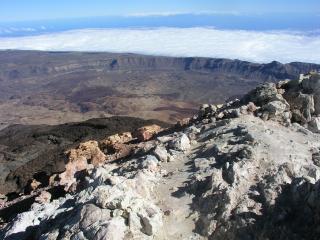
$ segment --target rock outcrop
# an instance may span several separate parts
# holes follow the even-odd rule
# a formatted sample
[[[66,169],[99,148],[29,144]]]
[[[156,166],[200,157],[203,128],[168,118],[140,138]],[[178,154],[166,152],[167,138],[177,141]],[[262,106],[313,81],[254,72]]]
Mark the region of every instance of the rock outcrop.
[[[141,141],[145,141],[149,140],[162,130],[163,129],[159,126],[154,124],[154,125],[147,126],[137,129],[133,134],[134,137],[139,138],[137,139]]]
[[[0,132],[0,194],[18,195],[22,192],[29,192],[40,186],[43,187],[51,175],[58,174],[64,171],[68,162],[68,156],[65,156],[65,152],[71,149],[76,149],[80,143],[86,142],[92,140],[99,142],[102,152],[108,155],[107,161],[117,158],[121,155],[124,156],[125,152],[121,148],[112,155],[112,146],[111,142],[107,143],[102,141],[107,141],[110,136],[120,133],[131,132],[138,128],[148,125],[156,124],[165,128],[171,125],[155,120],[146,120],[128,117],[111,117],[105,118],[92,119],[87,121],[56,125],[13,125],[8,127]],[[105,148],[110,146],[109,153],[105,152]],[[118,148],[115,143],[113,148]]]
[[[196,116],[168,131],[153,135],[152,139],[132,140],[129,134],[116,135],[98,143],[90,142],[90,148],[79,147],[78,159],[84,158],[92,167],[86,169],[86,174],[77,180],[78,188],[62,197],[54,198],[43,191],[29,209],[4,223],[0,235],[4,239],[177,239],[215,239],[220,240],[253,239],[320,239],[320,207],[320,149],[319,120],[318,83],[320,75],[315,72],[296,81],[287,81],[276,84],[265,84],[255,89],[239,100],[235,100],[222,105],[203,105]],[[130,154],[107,162],[109,147],[118,144],[130,147]],[[93,156],[104,156],[106,160],[95,165],[90,163]]]

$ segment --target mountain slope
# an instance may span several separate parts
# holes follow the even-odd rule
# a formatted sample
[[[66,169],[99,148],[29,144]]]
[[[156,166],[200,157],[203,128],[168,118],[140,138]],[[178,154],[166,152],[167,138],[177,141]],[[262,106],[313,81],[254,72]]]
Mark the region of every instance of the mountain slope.
[[[140,142],[127,141],[128,135],[117,135],[117,144],[135,149],[131,154],[96,166],[86,166],[85,177],[77,175],[77,171],[65,171],[72,174],[69,179],[79,187],[76,191],[68,182],[64,185],[69,193],[58,199],[45,190],[41,192],[29,210],[20,214],[4,225],[0,236],[6,239],[194,239],[319,239],[320,167],[319,157],[320,149],[320,123],[319,112],[320,74],[311,73],[302,80],[286,81],[277,84],[269,83],[260,86],[247,94],[240,100],[231,101],[221,106],[203,104],[197,116],[168,131],[158,133],[154,138]],[[81,145],[74,149],[74,153],[85,153]],[[69,164],[81,163],[81,158],[69,160]],[[106,151],[106,155],[114,153]]]

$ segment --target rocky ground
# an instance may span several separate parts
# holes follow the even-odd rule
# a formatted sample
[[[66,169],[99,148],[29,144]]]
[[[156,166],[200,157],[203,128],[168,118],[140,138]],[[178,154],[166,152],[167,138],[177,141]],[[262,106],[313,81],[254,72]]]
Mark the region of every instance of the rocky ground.
[[[52,181],[46,190],[35,186],[31,193],[37,193],[30,208],[26,211],[4,219],[0,236],[4,239],[190,239],[320,239],[320,180],[320,97],[320,75],[313,73],[298,80],[281,82],[277,84],[265,84],[248,93],[243,99],[230,102],[223,105],[203,105],[197,116],[181,121],[175,128],[162,130],[156,125],[148,126],[131,133],[117,134],[99,142],[93,141],[84,142],[68,151],[68,159],[65,171],[52,177]],[[64,196],[56,197],[50,190],[50,186],[62,186],[65,192]],[[2,210],[2,214],[10,205],[7,201]]]

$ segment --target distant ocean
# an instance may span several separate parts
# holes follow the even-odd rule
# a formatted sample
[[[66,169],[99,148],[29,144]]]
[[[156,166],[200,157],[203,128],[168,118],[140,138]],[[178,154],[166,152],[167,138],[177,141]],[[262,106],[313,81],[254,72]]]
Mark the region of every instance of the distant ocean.
[[[232,14],[228,15],[220,14],[176,14],[178,15],[160,16],[150,16],[106,17],[98,17],[58,20],[48,20],[28,22],[0,22],[0,37],[13,37],[28,36],[58,32],[72,30],[94,28],[150,28],[165,27],[180,28],[203,27],[213,27],[218,29],[233,30],[249,30],[256,31],[277,30],[300,31],[304,31],[310,34],[320,34],[320,15],[297,14],[257,15],[252,16]]]

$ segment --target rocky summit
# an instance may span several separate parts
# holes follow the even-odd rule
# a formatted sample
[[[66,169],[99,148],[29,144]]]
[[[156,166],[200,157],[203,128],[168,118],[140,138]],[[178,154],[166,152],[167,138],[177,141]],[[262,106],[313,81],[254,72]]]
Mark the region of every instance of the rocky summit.
[[[10,213],[10,206],[18,206],[19,200],[11,202],[3,196],[1,213],[2,221],[0,239],[91,239],[95,240],[110,239],[249,239],[286,239],[295,240],[320,238],[320,74],[315,71],[296,80],[262,84],[241,98],[219,105],[204,104],[193,118],[181,120],[175,127],[163,128],[153,125],[143,127],[132,133],[128,132],[120,133],[98,141],[92,140],[83,142],[65,152],[67,158],[64,172],[51,176],[48,184],[41,186],[35,178],[31,181],[29,197],[25,196],[24,201],[31,199],[29,208],[17,214]],[[52,190],[56,185],[64,188],[59,196]]]

